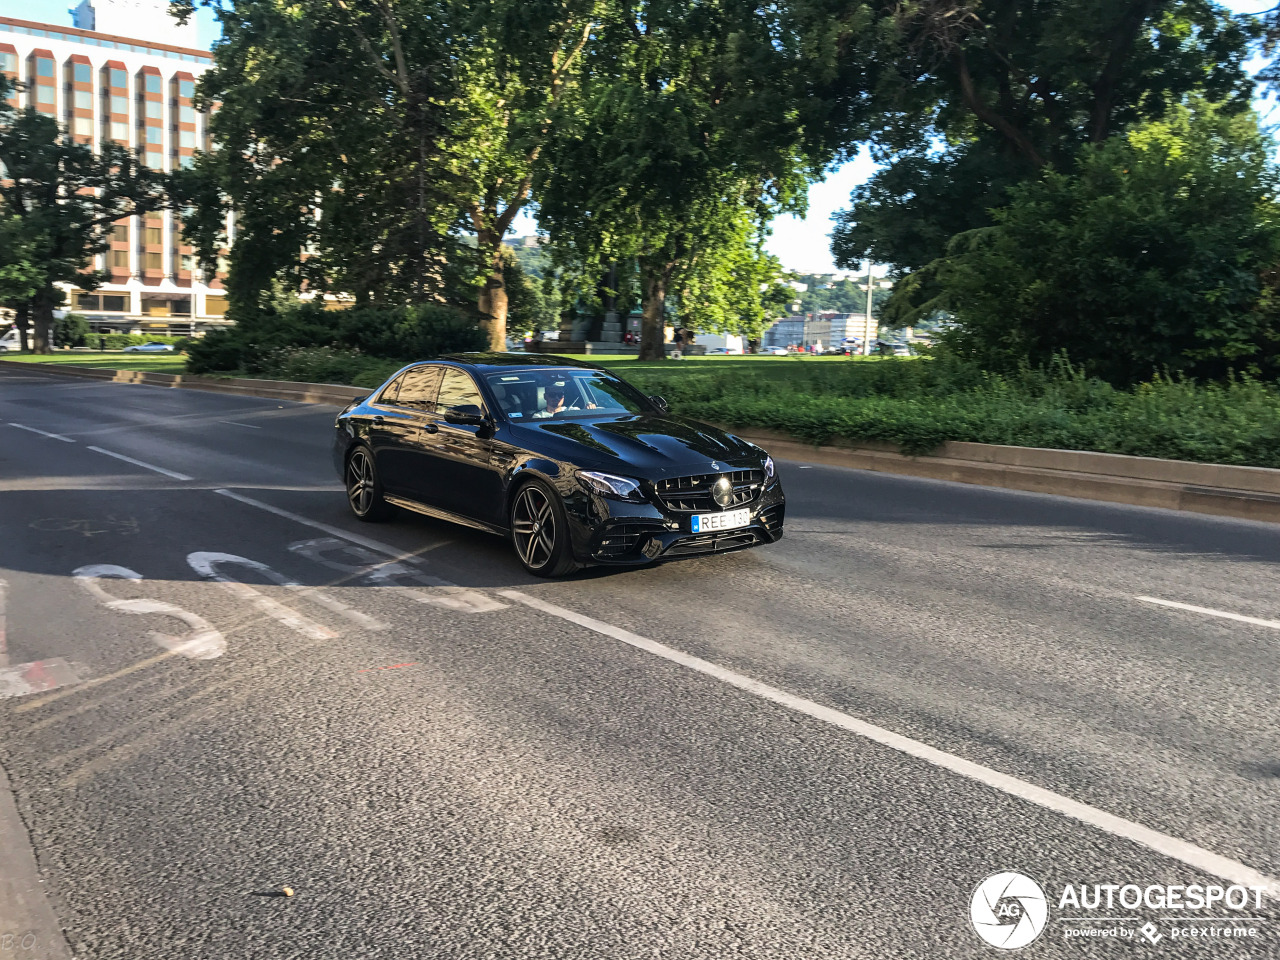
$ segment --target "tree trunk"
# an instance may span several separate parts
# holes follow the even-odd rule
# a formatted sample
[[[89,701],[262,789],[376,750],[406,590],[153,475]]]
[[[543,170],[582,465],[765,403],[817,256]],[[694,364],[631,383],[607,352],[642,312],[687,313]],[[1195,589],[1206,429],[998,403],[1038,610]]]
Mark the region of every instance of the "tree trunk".
[[[490,251],[488,257],[488,275],[478,300],[478,310],[488,319],[482,319],[481,323],[489,338],[489,349],[493,351],[504,352],[506,348],[506,337],[508,306],[508,297],[501,253],[501,240]]]
[[[30,326],[30,301],[24,301],[18,305],[15,311],[15,326],[19,333],[20,347],[21,352],[25,353],[30,350],[29,330]]]
[[[668,277],[666,269],[654,267],[646,263],[642,265],[643,302],[640,346],[638,360],[665,360],[665,303]]]
[[[52,353],[51,337],[54,319],[53,314],[54,306],[57,301],[57,291],[51,288],[42,291],[32,300],[32,311],[34,323],[34,335],[31,345],[31,352],[38,354],[47,354]]]

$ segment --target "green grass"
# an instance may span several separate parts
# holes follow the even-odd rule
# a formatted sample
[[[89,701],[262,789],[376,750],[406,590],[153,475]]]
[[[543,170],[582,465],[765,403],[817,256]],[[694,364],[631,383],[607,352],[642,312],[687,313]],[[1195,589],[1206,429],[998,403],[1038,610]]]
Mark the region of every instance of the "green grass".
[[[59,351],[52,354],[42,355],[8,353],[0,354],[0,359],[24,362],[62,364],[98,368],[130,370],[149,372],[179,374],[185,372],[186,357],[173,353],[155,354],[145,354],[114,352],[83,352]]]

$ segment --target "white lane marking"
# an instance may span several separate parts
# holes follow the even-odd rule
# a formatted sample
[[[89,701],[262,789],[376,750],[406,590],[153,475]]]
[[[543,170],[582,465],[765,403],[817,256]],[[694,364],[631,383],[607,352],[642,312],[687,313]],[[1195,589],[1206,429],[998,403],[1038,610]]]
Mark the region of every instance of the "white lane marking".
[[[419,559],[413,555],[393,546],[316,521],[225,489],[219,489],[214,492],[301,524],[321,531],[389,557],[398,562],[419,563]],[[436,595],[422,595],[414,597],[421,602],[475,612],[507,608],[505,604],[497,603],[480,592],[460,587],[450,581],[425,574],[418,574],[419,581],[436,589]],[[409,591],[413,594],[421,594],[421,591]]]
[[[330,629],[307,618],[288,607],[266,596],[252,587],[218,572],[218,564],[236,564],[257,570],[285,586],[285,578],[264,565],[249,559],[230,554],[207,552],[193,552],[187,558],[188,565],[206,579],[221,583],[235,596],[252,604],[262,612],[310,639],[317,640],[335,639],[340,635]]]
[[[89,446],[88,449],[117,459],[167,476],[177,480],[186,481],[193,480],[190,476],[163,468],[117,453],[95,446]]]
[[[61,435],[48,432],[11,421],[9,425],[21,429],[50,438],[69,443],[75,443],[76,441],[70,438]]]
[[[776,688],[636,634],[514,590],[500,590],[499,595],[645,651],[802,714],[830,724],[884,746],[1112,834],[1234,884],[1262,888],[1269,897],[1280,901],[1280,880],[1198,846],[949,753]]]
[[[217,422],[233,425],[254,429],[263,429],[259,426],[258,426],[232,421],[220,420]]]
[[[358,546],[349,546],[334,538],[320,538],[291,544],[288,549],[327,567],[361,577],[376,587],[391,588],[417,602],[473,613],[502,609],[508,606],[479,592],[455,585],[448,581],[411,569],[397,560],[381,561],[376,554]],[[323,556],[337,548],[356,557],[360,565],[345,563]],[[399,580],[408,580],[429,588],[425,591],[403,586]]]
[[[218,573],[215,568],[220,564],[236,564],[256,570],[279,585],[307,598],[366,629],[377,631],[388,629],[387,625],[322,592],[317,588],[305,586],[268,566],[259,562],[238,556],[222,553],[206,553],[196,552],[188,556],[188,563],[204,577],[221,582],[235,582],[229,577]],[[317,637],[313,639],[328,639],[332,637]]]
[[[81,682],[86,671],[82,665],[58,657],[21,664],[13,667],[0,668],[0,700],[25,696],[49,691],[65,686]]]
[[[222,634],[207,621],[195,614],[169,603],[150,599],[118,599],[113,597],[101,586],[100,581],[109,578],[142,581],[142,576],[128,568],[110,564],[95,564],[78,567],[72,575],[82,587],[110,610],[136,614],[160,614],[176,618],[187,624],[192,629],[184,636],[175,636],[152,631],[148,635],[155,643],[172,652],[195,659],[214,659],[226,652],[227,644]]]
[[[9,664],[6,629],[7,619],[7,602],[8,584],[6,580],[0,578],[0,669],[7,668]]]
[[[1145,596],[1137,596],[1136,599],[1143,602],[1207,615],[1274,629],[1280,630],[1280,621],[1262,619],[1234,613],[1212,609],[1184,603]]]

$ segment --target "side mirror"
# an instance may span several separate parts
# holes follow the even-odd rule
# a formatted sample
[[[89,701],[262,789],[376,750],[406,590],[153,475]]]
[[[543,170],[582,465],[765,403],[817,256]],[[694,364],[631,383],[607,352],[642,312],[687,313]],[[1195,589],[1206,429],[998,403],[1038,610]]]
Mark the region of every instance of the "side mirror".
[[[463,404],[448,408],[445,412],[444,417],[446,423],[464,425],[484,425],[486,421],[482,409],[476,404]]]
[[[647,398],[662,412],[665,413],[669,412],[669,406],[666,400],[662,397],[658,395],[654,395]]]

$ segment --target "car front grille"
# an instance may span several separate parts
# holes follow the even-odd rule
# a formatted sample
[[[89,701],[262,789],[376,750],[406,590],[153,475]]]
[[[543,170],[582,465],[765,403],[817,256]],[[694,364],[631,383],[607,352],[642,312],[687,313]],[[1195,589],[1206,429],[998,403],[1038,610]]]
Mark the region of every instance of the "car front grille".
[[[659,498],[668,510],[684,513],[715,512],[742,506],[754,500],[760,493],[763,483],[763,470],[752,469],[689,476],[659,480],[655,485]],[[711,488],[722,476],[727,477],[733,485],[733,499],[727,506],[721,507],[712,497]]]
[[[667,557],[719,553],[751,546],[760,541],[759,536],[752,530],[734,530],[719,533],[683,538],[672,544],[662,556]]]

